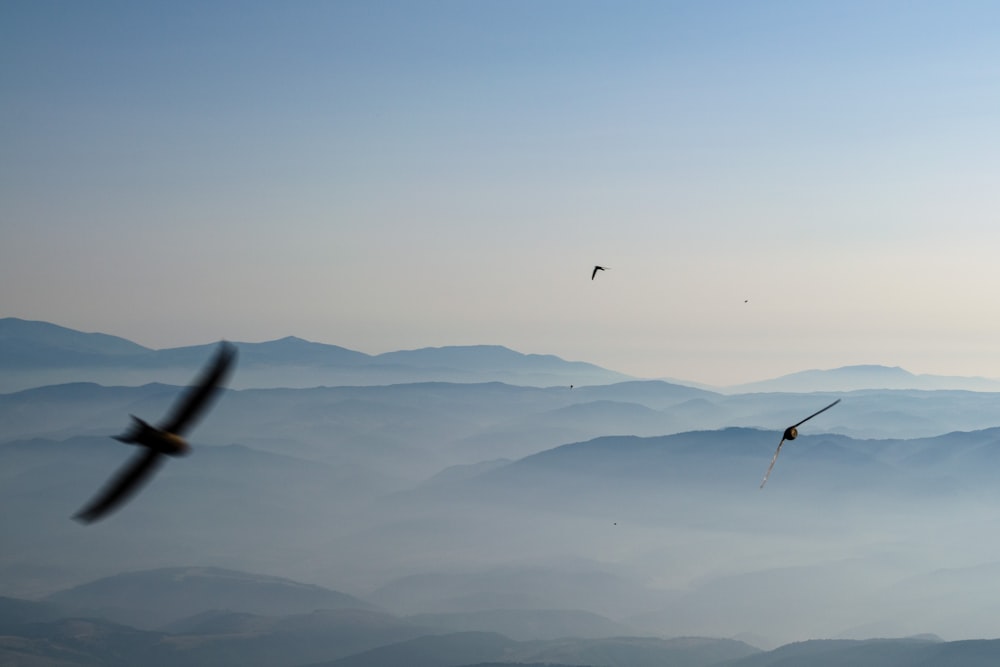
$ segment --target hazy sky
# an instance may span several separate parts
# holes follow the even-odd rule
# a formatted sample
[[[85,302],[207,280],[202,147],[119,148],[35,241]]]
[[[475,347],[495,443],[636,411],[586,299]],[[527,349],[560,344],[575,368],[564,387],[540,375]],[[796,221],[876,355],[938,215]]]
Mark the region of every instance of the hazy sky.
[[[596,363],[643,377],[669,376],[713,383],[751,381],[798,370],[864,363],[898,364],[914,372],[1000,376],[1000,2],[771,1],[609,2],[515,0],[443,2],[58,2],[6,0],[0,4],[0,314],[120,335],[152,347],[297,336],[373,353],[426,346],[489,343]],[[592,265],[612,267],[591,282]]]

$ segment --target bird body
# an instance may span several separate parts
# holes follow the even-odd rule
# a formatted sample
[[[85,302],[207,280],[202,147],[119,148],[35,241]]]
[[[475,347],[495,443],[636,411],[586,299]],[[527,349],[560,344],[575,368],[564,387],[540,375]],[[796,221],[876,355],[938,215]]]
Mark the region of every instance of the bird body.
[[[593,281],[598,271],[603,271],[608,270],[609,267],[604,267],[597,265],[595,265],[593,269],[591,278]]]
[[[133,420],[132,429],[118,436],[113,436],[115,440],[125,443],[139,445],[161,454],[175,457],[184,456],[190,453],[191,449],[189,443],[178,434],[160,430],[134,415],[130,415]]]

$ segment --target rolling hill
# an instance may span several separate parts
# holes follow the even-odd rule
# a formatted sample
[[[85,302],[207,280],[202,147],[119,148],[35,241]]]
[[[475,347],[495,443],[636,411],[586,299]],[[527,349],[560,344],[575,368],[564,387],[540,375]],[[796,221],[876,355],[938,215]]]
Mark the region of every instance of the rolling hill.
[[[372,605],[352,596],[313,585],[303,584],[287,579],[209,567],[183,567],[158,569],[118,574],[49,595],[47,601],[80,614],[93,614],[105,619],[146,629],[153,629],[211,609],[224,609],[229,611],[278,616],[310,612],[319,609],[353,609],[372,610]]]

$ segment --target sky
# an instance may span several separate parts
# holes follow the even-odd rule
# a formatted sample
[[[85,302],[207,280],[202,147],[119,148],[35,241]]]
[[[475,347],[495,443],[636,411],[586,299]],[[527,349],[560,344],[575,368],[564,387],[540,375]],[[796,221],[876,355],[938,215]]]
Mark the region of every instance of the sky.
[[[0,10],[0,316],[44,320],[76,329],[114,334],[157,349],[226,339],[259,342],[291,335],[371,353],[445,345],[492,344],[590,362],[641,377],[669,377],[722,385],[764,379],[800,370],[875,363],[922,373],[1000,377],[1000,187],[1000,4],[984,1],[773,1],[595,2],[587,0],[168,2],[4,0]],[[610,267],[591,281],[594,264]]]

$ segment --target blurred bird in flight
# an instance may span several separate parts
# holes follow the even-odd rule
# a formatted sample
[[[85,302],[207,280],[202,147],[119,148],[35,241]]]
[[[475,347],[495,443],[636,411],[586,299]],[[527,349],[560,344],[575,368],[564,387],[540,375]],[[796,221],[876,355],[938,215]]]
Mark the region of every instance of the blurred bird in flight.
[[[214,401],[226,380],[236,357],[235,345],[222,341],[214,358],[195,383],[176,404],[171,414],[158,426],[153,426],[133,415],[133,423],[130,429],[115,439],[125,443],[137,445],[145,449],[140,452],[108,482],[102,491],[86,506],[73,517],[83,523],[91,523],[102,518],[128,500],[151,476],[164,460],[165,456],[183,456],[190,452],[190,446],[182,436],[190,428]]]

